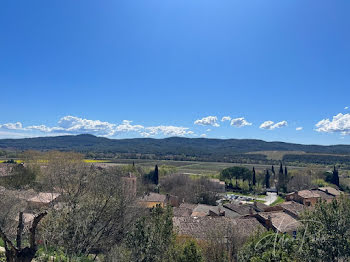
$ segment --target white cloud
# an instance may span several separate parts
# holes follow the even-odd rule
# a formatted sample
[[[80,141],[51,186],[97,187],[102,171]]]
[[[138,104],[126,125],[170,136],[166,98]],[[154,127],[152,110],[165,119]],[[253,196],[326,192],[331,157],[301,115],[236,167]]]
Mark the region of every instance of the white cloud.
[[[240,127],[249,126],[253,124],[251,123],[244,119],[246,118],[242,117],[240,118],[238,118],[232,119],[230,124],[231,126]]]
[[[207,137],[207,134],[201,134],[200,137],[205,138]]]
[[[8,123],[0,125],[0,129],[11,130],[21,130],[23,129],[22,124],[21,122],[17,122],[15,123]]]
[[[210,126],[208,125],[212,126],[217,127],[221,126],[217,123],[218,120],[216,116],[209,116],[205,117],[201,119],[196,120],[194,123],[195,125]]]
[[[63,131],[67,133],[76,134],[86,133],[98,135],[103,136],[113,136],[116,131],[116,125],[108,122],[104,122],[99,120],[93,120],[85,119],[73,116],[65,116],[58,121],[58,127],[52,128],[50,132],[61,132]]]
[[[316,124],[316,131],[320,132],[333,133],[340,133],[343,135],[349,135],[350,133],[350,114],[345,114],[339,113],[339,114],[335,116],[334,115],[332,120],[328,119],[324,119],[320,121]]]
[[[350,108],[347,106],[343,109],[348,110]]]
[[[159,135],[170,136],[181,136],[192,135],[195,133],[194,132],[185,127],[171,126],[155,126],[151,127],[146,127],[144,131],[140,133],[142,136],[147,137]]]
[[[116,127],[116,131],[121,132],[136,132],[141,130],[144,129],[144,126],[140,125],[131,125],[132,121],[127,120],[123,120],[122,124],[121,124]]]
[[[272,130],[277,128],[281,128],[286,126],[288,125],[287,121],[283,121],[276,123],[275,123],[272,121],[266,121],[262,123],[259,128],[261,129]]]
[[[142,125],[133,125],[131,120],[123,120],[121,124],[117,124],[96,120],[85,119],[73,116],[65,116],[58,121],[57,125],[52,127],[44,125],[32,125],[24,128],[20,122],[14,123],[0,124],[0,130],[14,131],[18,131],[22,132],[27,131],[35,131],[43,133],[47,136],[54,135],[85,134],[90,134],[100,136],[112,137],[122,133],[135,132],[145,137],[152,136],[183,136],[194,135],[193,131],[186,127],[176,126],[169,126],[165,125],[146,127]],[[31,134],[26,134],[25,137],[37,136],[36,132]],[[3,131],[3,135],[9,135],[10,132],[4,133]],[[20,134],[16,135],[20,137]]]
[[[52,130],[53,129],[44,125],[39,125],[35,126],[30,126],[25,129],[31,130],[35,130],[43,132],[51,132]]]
[[[226,121],[230,121],[231,119],[231,117],[229,116],[225,116],[223,117],[222,117],[221,121],[224,122]]]
[[[297,126],[296,131],[300,131],[303,130],[303,127],[298,127]]]

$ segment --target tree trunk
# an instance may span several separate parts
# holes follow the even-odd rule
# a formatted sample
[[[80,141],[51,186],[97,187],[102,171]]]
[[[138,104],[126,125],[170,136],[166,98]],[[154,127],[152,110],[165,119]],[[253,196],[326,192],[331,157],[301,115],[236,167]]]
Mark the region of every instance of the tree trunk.
[[[21,251],[11,250],[7,250],[6,253],[6,261],[9,262],[31,262],[35,256],[36,252],[36,250],[28,247],[25,248],[20,250]]]
[[[24,213],[20,212],[19,217],[19,224],[17,230],[17,235],[16,239],[17,243],[17,247],[13,243],[0,228],[0,237],[4,240],[6,260],[8,262],[31,262],[35,256],[37,249],[36,238],[35,240],[36,233],[36,229],[39,223],[44,216],[46,216],[47,212],[41,213],[34,218],[31,228],[29,229],[30,235],[29,234],[30,245],[29,247],[21,248],[22,237],[23,227],[23,214]]]

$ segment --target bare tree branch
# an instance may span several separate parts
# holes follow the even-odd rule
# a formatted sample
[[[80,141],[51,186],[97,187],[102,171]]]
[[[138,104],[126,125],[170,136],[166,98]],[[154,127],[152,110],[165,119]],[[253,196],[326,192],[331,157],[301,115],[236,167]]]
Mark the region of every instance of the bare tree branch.
[[[30,243],[30,248],[36,250],[37,247],[36,242],[36,229],[39,223],[47,214],[47,212],[45,211],[36,216],[33,221],[31,228],[29,229],[30,233],[29,241]]]

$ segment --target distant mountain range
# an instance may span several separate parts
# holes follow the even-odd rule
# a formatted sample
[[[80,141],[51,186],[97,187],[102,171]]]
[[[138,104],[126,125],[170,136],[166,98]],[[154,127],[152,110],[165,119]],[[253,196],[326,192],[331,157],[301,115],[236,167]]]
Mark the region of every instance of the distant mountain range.
[[[248,139],[218,139],[173,137],[161,139],[146,138],[124,139],[111,139],[83,134],[85,135],[29,138],[19,139],[0,139],[0,148],[10,150],[40,150],[44,151],[49,150],[76,151],[85,153],[89,152],[106,153],[137,154],[172,155],[203,156],[217,155],[219,156],[241,154],[259,151],[303,151],[307,153],[338,154],[350,154],[350,145],[335,145],[329,146],[296,144],[280,142],[268,142],[260,140]]]

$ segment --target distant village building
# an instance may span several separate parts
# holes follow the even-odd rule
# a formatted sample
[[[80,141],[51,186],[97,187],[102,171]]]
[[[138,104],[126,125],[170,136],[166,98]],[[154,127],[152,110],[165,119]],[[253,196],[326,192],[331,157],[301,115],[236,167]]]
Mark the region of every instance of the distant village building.
[[[223,181],[218,180],[220,179],[209,179],[209,181],[212,185],[212,190],[215,192],[224,193],[226,191],[225,186],[225,182]]]
[[[225,216],[225,211],[221,208],[218,206],[213,206],[201,204],[198,204],[193,210],[191,216],[194,217],[214,216]]]
[[[314,206],[317,202],[319,200],[323,200],[327,202],[327,203],[331,202],[334,198],[339,198],[342,193],[341,191],[330,187],[320,187],[320,188],[308,190],[303,190],[291,193],[286,195],[286,200],[289,201],[294,201],[302,204],[306,206]]]
[[[223,240],[227,239],[232,232],[234,232],[241,237],[247,238],[253,234],[259,231],[264,231],[265,229],[254,217],[246,218],[237,218],[235,219],[224,217],[202,216],[204,217],[174,217],[173,220],[174,228],[177,233],[178,234],[183,237],[188,237],[195,238],[201,240],[206,240],[211,238],[214,236],[222,238]]]
[[[39,209],[44,207],[48,207],[51,205],[53,205],[59,201],[59,197],[62,196],[58,193],[46,193],[40,192],[35,196],[27,200],[28,205],[28,209],[32,210],[37,209]]]
[[[13,169],[16,165],[12,164],[2,163],[0,163],[0,177],[7,176],[11,175],[11,173]]]
[[[137,178],[134,174],[130,173],[127,174],[129,175],[121,178],[122,180],[124,190],[127,195],[131,198],[132,198],[136,197],[137,191]]]
[[[197,205],[196,204],[182,203],[178,206],[180,207],[174,207],[173,210],[173,216],[176,217],[180,217],[191,216],[191,213],[192,215],[194,209],[195,209]]]
[[[275,231],[276,232],[284,233],[288,233],[292,235],[295,235],[299,226],[300,226],[300,222],[292,216],[282,211],[278,211],[276,212],[260,212],[255,215],[255,216],[258,220],[266,229]]]
[[[155,205],[159,205],[162,207],[169,205],[174,207],[178,207],[180,205],[178,197],[174,196],[168,194],[166,195],[155,193],[147,193],[146,195],[139,199],[139,204],[144,207],[151,208],[157,206]]]
[[[237,214],[237,216],[244,216],[256,214],[256,213],[264,211],[268,206],[258,202],[254,202],[254,204],[249,204],[233,203],[229,203],[222,205],[226,208]]]
[[[303,213],[308,207],[304,205],[294,201],[287,201],[276,206],[268,207],[264,210],[267,212],[276,211],[282,211],[288,214],[297,219],[300,217],[301,213]]]

